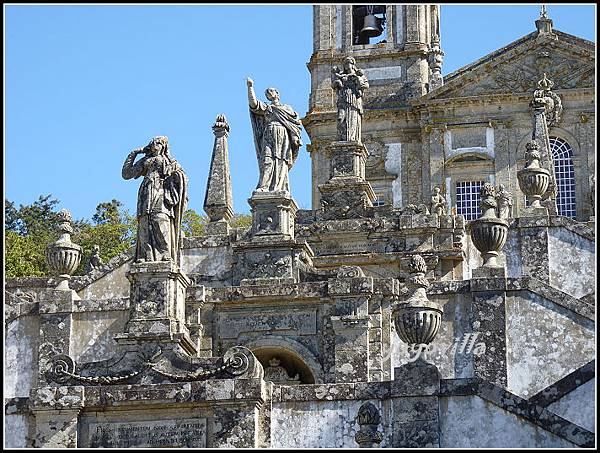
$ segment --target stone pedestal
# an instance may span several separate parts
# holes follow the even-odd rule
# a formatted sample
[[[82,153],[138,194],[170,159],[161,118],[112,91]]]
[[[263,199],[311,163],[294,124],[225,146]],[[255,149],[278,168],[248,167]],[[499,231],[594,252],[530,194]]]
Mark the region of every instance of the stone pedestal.
[[[269,241],[264,239],[259,241],[241,241],[232,246],[237,257],[234,280],[234,284],[251,285],[289,283],[295,283],[300,281],[300,270],[306,266],[306,260],[310,261],[314,254],[312,250],[306,241],[298,241],[290,239],[284,240],[273,239]]]
[[[251,198],[248,201],[251,207],[253,220],[251,233],[255,241],[265,240],[270,241],[277,239],[282,240],[294,239],[294,230],[295,218],[298,208],[295,202],[289,193],[285,191],[265,192],[254,191]]]
[[[178,343],[189,355],[194,355],[196,350],[191,341],[188,330],[185,324],[185,293],[192,281],[180,271],[179,266],[171,261],[136,263],[132,264],[127,276],[131,283],[130,299],[131,303],[131,317],[127,324],[125,333],[117,336],[117,341],[122,345],[147,341],[157,341],[163,343]]]
[[[485,344],[485,351],[481,354],[473,354],[473,361],[474,375],[504,388],[508,385],[507,371],[506,342],[506,277],[498,275],[493,275],[493,268],[479,268],[480,272],[486,270],[490,275],[481,275],[471,280],[471,287],[473,300],[472,304],[471,327],[477,341]]]
[[[326,154],[330,160],[330,179],[325,183],[318,186],[321,193],[321,201],[323,208],[323,218],[328,219],[363,217],[367,215],[367,209],[372,206],[376,196],[370,184],[365,180],[365,165],[368,152],[361,142],[333,142],[326,149]]]
[[[52,359],[58,355],[70,355],[71,351],[71,334],[73,327],[73,314],[75,311],[75,301],[79,299],[74,291],[52,290],[47,290],[40,293],[39,300],[39,313],[40,323],[39,332],[40,332],[38,353],[39,367],[38,381],[39,385],[43,385],[51,381]]]
[[[295,240],[295,219],[298,208],[289,192],[283,191],[264,192],[254,191],[248,202],[252,209],[251,239],[237,242],[232,246],[237,259],[233,281],[235,285],[256,285],[300,282],[300,270],[309,264],[314,254],[307,242]]]
[[[335,382],[366,382],[369,378],[369,321],[368,306],[369,300],[374,294],[373,277],[365,277],[359,267],[341,267],[337,278],[328,280],[328,294],[336,301],[331,319],[335,337]]]
[[[546,217],[546,219],[549,215],[549,211],[548,208],[543,206],[538,207],[528,206],[530,207],[526,207],[522,210],[521,217]]]
[[[398,448],[434,448],[440,446],[439,393],[441,376],[436,366],[421,359],[416,360],[394,369],[394,380],[391,384],[392,408],[393,419],[392,423],[392,434],[391,447]]]

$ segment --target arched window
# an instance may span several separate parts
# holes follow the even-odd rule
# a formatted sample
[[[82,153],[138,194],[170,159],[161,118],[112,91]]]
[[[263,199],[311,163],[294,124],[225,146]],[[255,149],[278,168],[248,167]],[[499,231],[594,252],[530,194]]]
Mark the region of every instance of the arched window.
[[[566,217],[575,218],[576,214],[575,179],[573,161],[572,157],[573,151],[570,145],[563,139],[556,137],[549,137],[550,147],[554,162],[555,174],[558,188],[557,203],[558,214]]]

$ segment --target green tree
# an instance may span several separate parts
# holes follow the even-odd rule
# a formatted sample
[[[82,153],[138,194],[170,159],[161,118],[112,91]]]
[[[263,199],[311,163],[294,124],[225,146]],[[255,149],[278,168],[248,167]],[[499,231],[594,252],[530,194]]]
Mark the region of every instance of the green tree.
[[[57,223],[57,206],[60,202],[49,195],[42,195],[32,205],[20,205],[18,210],[12,201],[5,200],[5,270],[7,278],[26,276],[46,276],[51,274],[45,262],[45,247],[58,238]],[[104,263],[135,245],[137,223],[135,218],[125,209],[120,201],[114,199],[109,202],[98,203],[91,221],[84,219],[74,220],[72,224],[74,230],[72,241],[82,247],[82,257],[80,265],[74,274],[81,275],[85,273],[94,245],[99,245],[101,259]],[[208,221],[208,216],[199,214],[192,209],[187,209],[184,214],[182,228],[185,235],[190,237],[203,235]],[[234,227],[248,228],[252,222],[251,214],[236,214],[229,224]]]
[[[123,210],[123,206],[121,202],[115,199],[110,202],[101,203],[96,207],[96,211],[91,220],[98,225],[101,224],[111,223],[109,224],[127,223],[127,213]]]
[[[205,226],[209,221],[207,216],[198,214],[197,212],[190,208],[189,208],[184,211],[182,222],[182,230],[186,237],[201,236],[205,230]]]
[[[58,238],[57,223],[57,206],[60,202],[49,195],[42,196],[31,205],[21,205],[17,210],[13,202],[5,199],[5,270],[7,278],[23,276],[38,276],[51,275],[45,261],[45,247]],[[106,262],[134,245],[136,221],[123,207],[121,202],[114,200],[98,204],[92,223],[85,219],[77,220],[72,223],[74,230],[71,240],[82,247],[82,259],[80,265],[74,274],[79,275],[84,273],[94,245],[99,245],[101,258]]]
[[[86,222],[80,224],[72,240],[82,247],[83,258],[75,274],[85,274],[94,245],[98,245],[101,259],[105,264],[114,257],[126,251],[135,245],[136,229],[136,220],[123,206],[120,201],[114,199],[110,202],[104,202],[97,205],[95,213],[92,217],[92,223]]]
[[[48,270],[45,261],[45,246],[58,238],[58,231],[56,231],[57,213],[56,207],[59,202],[50,195],[45,196],[41,195],[32,205],[21,205],[17,211],[13,202],[5,200],[5,267],[6,277],[29,276],[39,276],[48,275]]]
[[[230,226],[234,228],[246,228],[251,226],[252,224],[252,216],[249,214],[235,214],[232,219],[230,223]]]

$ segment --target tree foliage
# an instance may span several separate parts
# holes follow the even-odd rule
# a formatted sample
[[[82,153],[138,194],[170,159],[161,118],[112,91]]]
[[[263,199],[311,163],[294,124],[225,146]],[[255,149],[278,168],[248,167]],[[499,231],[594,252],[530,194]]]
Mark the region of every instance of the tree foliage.
[[[42,196],[31,205],[21,205],[18,210],[12,201],[5,200],[5,274],[7,278],[25,276],[40,276],[51,275],[45,260],[45,250],[47,245],[55,241],[59,235],[57,228],[58,201],[50,195]],[[84,274],[93,245],[99,245],[101,258],[105,262],[133,246],[135,235],[135,221],[117,200],[98,204],[91,222],[85,219],[72,222],[74,230],[72,241],[82,247],[82,261],[74,275]]]
[[[50,272],[45,261],[45,250],[47,245],[55,241],[59,235],[57,228],[58,200],[49,195],[41,195],[32,205],[22,205],[17,209],[12,201],[5,199],[5,274],[7,278],[27,276],[49,276]],[[82,257],[80,266],[73,274],[80,275],[85,273],[94,245],[98,245],[101,259],[104,263],[135,245],[137,219],[125,209],[120,201],[114,199],[109,202],[99,203],[91,220],[82,219],[71,222],[74,229],[72,241],[82,247]],[[186,209],[181,226],[186,237],[202,235],[209,220],[207,216],[198,214],[192,209]],[[252,217],[247,214],[236,214],[229,224],[233,227],[247,228],[251,225]]]

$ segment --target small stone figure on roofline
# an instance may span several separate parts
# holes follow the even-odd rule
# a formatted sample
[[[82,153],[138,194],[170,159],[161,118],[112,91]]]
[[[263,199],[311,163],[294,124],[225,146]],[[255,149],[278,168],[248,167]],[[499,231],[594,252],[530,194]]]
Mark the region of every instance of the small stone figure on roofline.
[[[431,212],[436,214],[439,216],[446,215],[447,211],[446,201],[444,197],[441,195],[439,186],[434,188],[434,193],[431,197],[431,209],[430,207]]]
[[[506,219],[510,217],[511,208],[513,204],[512,197],[511,193],[507,191],[504,185],[500,184],[498,187],[496,195],[498,215],[499,219]]]
[[[482,185],[480,190],[480,194],[481,200],[480,204],[482,215],[480,218],[488,219],[491,218],[497,218],[497,203],[496,192],[494,186],[488,182],[487,182]]]
[[[345,57],[342,70],[335,65],[332,70],[332,86],[337,92],[337,114],[338,136],[338,141],[352,141],[361,142],[361,127],[363,111],[363,103],[362,99],[364,90],[369,87],[368,81],[362,70],[356,67],[356,60],[352,57]]]
[[[297,114],[292,107],[281,103],[279,92],[274,88],[267,88],[265,94],[271,105],[257,100],[254,92],[252,79],[247,79],[249,109],[260,173],[256,191],[260,192],[279,191],[289,192],[289,181],[288,172],[293,165],[298,155],[299,149],[302,145],[300,134],[301,122]]]
[[[181,166],[169,153],[168,137],[159,136],[152,139],[146,147],[133,150],[127,157],[123,165],[122,176],[125,180],[144,177],[139,189],[137,204],[137,218],[138,222],[136,250],[135,257],[136,262],[151,261],[171,261],[178,262],[178,256],[182,218],[188,201],[187,190],[188,184],[187,177]],[[145,155],[136,162],[136,157],[141,154]]]
[[[92,251],[92,253],[89,259],[87,267],[86,272],[89,272],[93,270],[102,266],[103,262],[99,254],[99,247],[98,245],[94,245]]]

